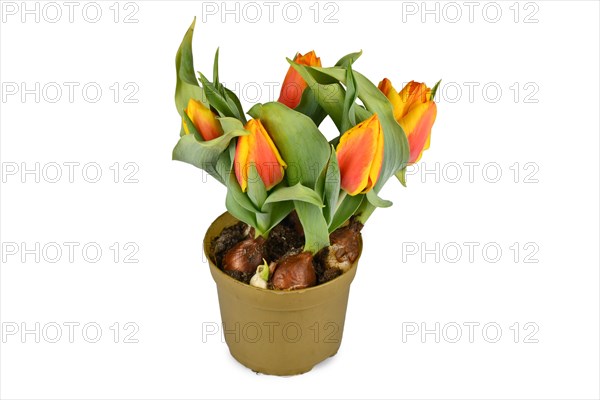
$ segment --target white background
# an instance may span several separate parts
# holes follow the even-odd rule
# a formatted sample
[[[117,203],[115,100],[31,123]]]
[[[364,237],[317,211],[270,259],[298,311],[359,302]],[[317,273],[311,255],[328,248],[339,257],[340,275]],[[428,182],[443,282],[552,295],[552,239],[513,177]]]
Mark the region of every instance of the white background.
[[[0,392],[1,398],[326,398],[599,398],[599,124],[599,4],[593,1],[558,1],[478,3],[471,16],[465,3],[426,3],[435,14],[423,14],[422,3],[366,2],[299,3],[286,15],[280,2],[269,22],[268,6],[258,1],[263,19],[252,24],[256,10],[238,5],[238,24],[218,3],[141,1],[120,5],[116,24],[113,2],[97,2],[103,13],[95,24],[85,20],[80,1],[69,23],[68,7],[58,1],[63,18],[52,24],[57,11],[38,3],[39,23],[33,13],[22,23],[22,2],[3,2],[0,32],[2,205],[1,321],[2,325]],[[376,82],[388,76],[398,89],[411,79],[432,84],[443,78],[430,148],[404,188],[392,179],[381,194],[396,205],[376,212],[364,229],[364,250],[351,293],[343,342],[338,354],[302,376],[285,378],[257,375],[234,361],[217,335],[202,340],[202,327],[220,321],[215,287],[201,252],[202,237],[210,222],[224,210],[224,188],[191,166],[170,160],[181,124],[173,103],[176,50],[194,15],[198,16],[194,45],[196,68],[210,76],[215,48],[221,47],[221,79],[230,87],[246,88],[243,103],[273,101],[268,85],[282,80],[288,67],[284,57],[315,49],[325,65],[332,65],[341,55],[361,49],[365,52],[354,67]],[[97,323],[103,334],[97,343],[88,343],[81,330],[86,323]],[[84,260],[81,249],[88,242],[101,247],[103,256],[95,263]],[[83,97],[82,87],[91,81],[103,89],[96,104]],[[434,334],[405,336],[407,327],[434,329],[440,323],[439,344]],[[63,258],[51,264],[48,242],[62,244]],[[86,163],[97,163],[103,175],[97,183],[87,183],[96,170],[81,171]],[[136,343],[125,343],[126,322],[137,324]],[[21,250],[37,245],[48,250],[38,261]],[[79,242],[71,263],[64,242]],[[65,162],[80,163],[70,183]],[[51,343],[54,323],[63,327],[59,342]],[[66,322],[80,323],[70,344]],[[34,329],[40,323],[39,344],[34,334],[21,335],[21,328]],[[496,344],[494,329],[481,332],[487,322],[503,330]],[[124,256],[137,246],[136,263],[124,263]],[[32,170],[39,163],[39,184],[34,174],[21,175],[23,166]],[[471,261],[465,242],[479,242]],[[478,323],[471,343],[465,323]],[[72,103],[65,82],[77,82]],[[62,178],[54,184],[55,163],[61,165]],[[456,324],[462,327],[462,337],[453,344]],[[334,135],[332,123],[321,125],[326,135]],[[124,23],[123,18],[133,12],[137,23]],[[21,84],[35,92],[21,98]],[[54,103],[56,85],[62,87],[62,97]],[[121,249],[115,262],[112,246],[116,241]],[[119,323],[120,337],[114,343],[114,323]],[[437,248],[439,260],[422,250]],[[292,24],[296,7],[301,11],[300,21]],[[123,182],[130,171],[138,183]],[[86,8],[88,20],[95,18],[94,9]],[[121,89],[115,103],[113,83]],[[121,171],[115,184],[114,162]],[[439,173],[421,174],[424,167]],[[463,255],[455,262],[457,246]],[[17,325],[19,333],[6,333]]]

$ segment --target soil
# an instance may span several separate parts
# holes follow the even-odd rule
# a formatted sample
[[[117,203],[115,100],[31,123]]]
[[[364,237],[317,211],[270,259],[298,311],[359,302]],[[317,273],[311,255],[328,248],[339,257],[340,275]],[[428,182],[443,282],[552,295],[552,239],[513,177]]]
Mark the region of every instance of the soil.
[[[293,251],[302,249],[304,242],[304,235],[301,226],[298,230],[297,214],[294,211],[279,224],[272,229],[265,244],[268,262],[277,261],[285,255]]]
[[[332,246],[321,250],[311,259],[316,278],[316,282],[312,279],[312,275],[303,264],[304,271],[302,275],[308,276],[309,286],[318,285],[332,280],[344,273],[338,261],[342,261],[346,265],[355,261],[359,251],[358,243],[362,226],[358,221],[352,220],[347,225],[338,229],[330,235]],[[297,258],[302,253],[304,242],[304,234],[296,213],[292,212],[282,222],[272,229],[263,245],[261,244],[262,257],[273,266],[286,266],[287,260]],[[255,240],[262,241],[262,239],[253,239],[253,230],[244,223],[240,222],[232,226],[225,228],[218,237],[214,238],[210,247],[210,256],[219,268],[232,277],[238,280],[248,284],[254,274],[255,266],[251,272],[249,268],[237,268],[231,271],[229,265],[224,265],[224,258],[230,259],[233,253],[239,252],[239,243],[243,241],[248,242]],[[271,278],[267,286],[271,289],[280,289],[281,284],[274,285]],[[299,288],[304,286],[296,281],[290,288]],[[253,260],[258,258],[253,255]]]

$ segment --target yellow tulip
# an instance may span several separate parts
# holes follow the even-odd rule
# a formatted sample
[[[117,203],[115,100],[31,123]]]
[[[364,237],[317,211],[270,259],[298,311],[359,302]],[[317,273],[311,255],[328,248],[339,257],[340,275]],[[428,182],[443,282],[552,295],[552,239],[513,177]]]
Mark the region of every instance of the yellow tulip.
[[[210,109],[206,107],[200,102],[194,99],[190,99],[187,107],[184,111],[193,123],[196,130],[206,142],[222,135],[223,131],[220,124],[217,119],[215,114]],[[190,135],[189,127],[184,119],[183,125],[185,133]]]
[[[234,161],[235,174],[242,191],[246,192],[248,185],[248,178],[252,179],[257,177],[249,177],[250,164],[254,164],[256,169],[266,188],[268,190],[282,181],[286,164],[281,157],[277,148],[262,124],[259,119],[252,119],[246,124],[245,129],[250,132],[248,135],[238,137]]]
[[[300,103],[302,97],[303,91],[307,88],[307,84],[297,71],[292,67],[290,66],[284,80],[278,101],[293,109]],[[295,58],[294,61],[299,64],[309,66],[316,66],[321,67],[321,62],[314,51],[310,51],[304,55],[298,53]]]
[[[400,92],[396,92],[389,80],[386,78],[379,83],[379,88],[386,96],[392,105],[395,119],[401,125],[407,137],[410,151],[409,164],[415,163],[421,158],[423,151],[429,148],[431,132],[437,113],[437,107],[431,96],[431,89],[424,84],[412,81],[407,84]]]
[[[378,179],[383,162],[384,142],[383,130],[379,120],[377,114],[373,114],[371,117],[350,129],[342,135],[336,150],[341,179],[341,187],[348,192],[349,195],[355,195],[361,193],[366,193],[374,187]]]

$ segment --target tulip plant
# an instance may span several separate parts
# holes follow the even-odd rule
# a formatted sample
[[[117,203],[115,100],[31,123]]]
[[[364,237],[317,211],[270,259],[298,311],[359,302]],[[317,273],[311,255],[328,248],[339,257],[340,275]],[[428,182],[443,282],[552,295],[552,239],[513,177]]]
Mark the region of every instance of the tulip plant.
[[[419,160],[423,151],[429,147],[431,129],[436,117],[435,93],[439,82],[431,89],[422,83],[410,82],[398,93],[387,78],[377,86],[352,67],[363,52],[347,54],[332,67],[323,67],[313,51],[287,60],[290,66],[283,82],[279,101],[254,105],[245,113],[237,96],[220,82],[218,67],[218,49],[215,56],[212,80],[194,71],[192,49],[195,20],[184,37],[176,56],[177,77],[175,103],[182,120],[180,139],[173,151],[173,159],[189,163],[206,171],[227,188],[225,207],[235,217],[253,228],[253,239],[266,238],[274,227],[295,210],[304,235],[304,253],[313,254],[332,245],[337,229],[348,225],[349,219],[363,225],[376,208],[390,206],[391,202],[380,198],[378,194],[387,181],[394,176],[405,186],[405,167]],[[326,117],[331,118],[339,132],[329,141],[318,127]],[[267,266],[259,256],[254,266],[265,280],[268,275]]]

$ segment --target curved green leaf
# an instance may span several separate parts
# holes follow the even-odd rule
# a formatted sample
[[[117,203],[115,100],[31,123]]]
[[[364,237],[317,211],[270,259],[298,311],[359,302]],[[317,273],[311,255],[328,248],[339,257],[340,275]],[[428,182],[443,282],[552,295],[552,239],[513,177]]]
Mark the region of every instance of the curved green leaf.
[[[295,185],[286,187],[281,187],[277,188],[269,195],[264,203],[267,204],[285,201],[299,201],[309,203],[323,208],[323,204],[321,198],[317,192],[299,183]]]
[[[335,65],[335,66],[342,67],[347,67],[353,64],[362,54],[362,49],[358,52],[350,53],[342,57]]]
[[[352,196],[346,195],[344,199],[342,200],[335,213],[329,226],[329,232],[332,232],[345,223],[357,210],[363,202],[365,195],[363,194],[357,194],[359,195]]]
[[[405,188],[407,186],[406,181],[406,167],[403,168],[395,174],[396,177]]]
[[[255,214],[249,211],[236,202],[231,192],[228,190],[226,197],[226,208],[234,217],[238,219],[253,227],[257,228],[257,223],[256,219]]]
[[[259,174],[255,164],[253,162],[249,164],[248,177],[248,184],[247,191],[248,197],[256,207],[259,210],[261,210],[267,198],[267,191],[263,181]]]
[[[305,243],[304,250],[308,251],[314,254],[330,244],[329,239],[327,222],[325,220],[322,212],[322,208],[306,202],[296,200],[293,203],[304,230],[305,238]]]
[[[329,145],[326,139],[311,119],[305,115],[289,108],[277,101],[264,104],[257,104],[248,112],[251,116],[260,120],[276,146],[287,165],[285,176],[288,185],[292,186],[299,182],[308,187],[314,189],[319,174],[327,163],[330,155]]]
[[[228,147],[232,139],[238,136],[248,135],[248,132],[244,130],[234,130],[230,132],[212,140],[202,142],[197,140],[195,135],[189,134],[181,137],[173,150],[172,156],[173,160],[182,161],[202,169],[208,172],[222,183],[225,184],[226,180],[223,177],[223,171],[218,171],[217,166],[219,159]],[[229,153],[225,154],[231,161]]]
[[[330,159],[327,167],[326,174],[324,179],[323,194],[325,209],[323,210],[326,221],[330,224],[335,213],[338,201],[340,191],[341,179],[339,167],[335,150],[332,145]]]
[[[435,99],[435,95],[436,95],[438,89],[441,82],[441,78],[433,87],[431,90],[431,99]]]
[[[223,130],[224,134],[226,134],[232,131],[237,130],[243,130],[244,128],[243,124],[242,123],[239,119],[230,117],[217,117],[218,120]]]
[[[199,85],[194,72],[192,46],[193,33],[196,19],[194,20],[184,36],[176,55],[175,61],[177,78],[176,82],[175,99],[176,106],[178,113],[182,116],[185,114],[183,110],[187,107],[189,99],[193,98],[207,105],[203,91]]]
[[[315,96],[315,93],[311,90],[304,90],[301,99],[300,103],[296,106],[295,110],[311,118],[317,127],[318,127],[327,115],[325,111],[320,105],[318,101]]]
[[[344,101],[343,112],[342,114],[341,133],[345,133],[349,129],[357,124],[356,118],[354,110],[356,104],[355,104],[358,94],[358,90],[355,76],[354,76],[351,65],[348,65],[346,72],[346,91]]]
[[[230,170],[228,175],[227,188],[228,191],[236,202],[238,204],[248,211],[254,213],[260,212],[249,198],[246,193],[242,192],[241,188],[236,178],[234,170]]]
[[[385,208],[392,206],[393,203],[391,201],[382,199],[378,195],[374,190],[370,190],[370,191],[366,193],[366,197],[369,203],[376,207]]]

